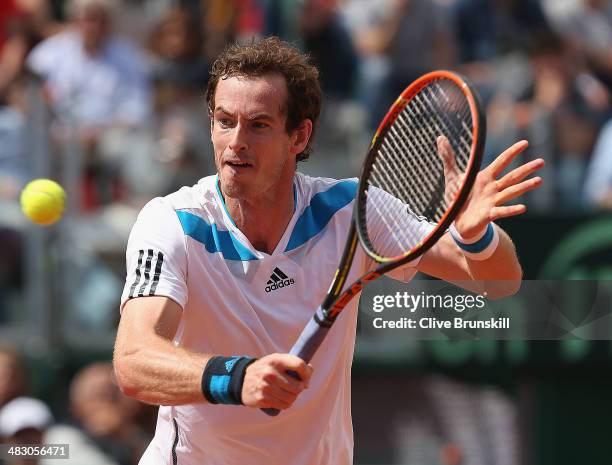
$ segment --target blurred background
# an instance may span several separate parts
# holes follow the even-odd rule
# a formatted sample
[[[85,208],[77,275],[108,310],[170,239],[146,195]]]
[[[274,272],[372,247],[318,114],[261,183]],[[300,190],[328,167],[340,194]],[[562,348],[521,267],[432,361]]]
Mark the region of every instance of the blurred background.
[[[528,215],[501,222],[515,242],[528,280],[608,280],[612,271],[612,0],[0,0],[0,440],[5,443],[71,443],[69,464],[135,464],[154,432],[156,409],[123,397],[114,382],[110,363],[124,273],[126,238],[140,208],[153,197],[164,195],[214,172],[203,89],[211,62],[227,43],[276,34],[309,52],[319,67],[326,100],[313,156],[298,169],[310,174],[344,178],[356,175],[376,125],[397,94],[416,77],[432,69],[449,68],[467,75],[479,90],[488,118],[485,164],[520,137],[531,141],[524,158],[545,157],[544,186],[527,196]],[[460,465],[516,465],[610,464],[609,416],[612,411],[612,344],[608,341],[407,341],[405,347],[389,347],[366,336],[359,338],[353,371],[355,464]],[[67,211],[60,223],[46,229],[27,222],[19,208],[19,192],[31,178],[54,178],[67,189]]]

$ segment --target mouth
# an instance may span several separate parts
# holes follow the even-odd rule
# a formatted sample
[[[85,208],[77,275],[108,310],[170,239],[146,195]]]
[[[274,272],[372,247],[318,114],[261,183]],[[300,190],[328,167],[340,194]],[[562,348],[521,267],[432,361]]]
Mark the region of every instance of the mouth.
[[[225,164],[235,169],[241,169],[253,167],[253,164],[247,161],[239,160],[227,160],[226,159]]]

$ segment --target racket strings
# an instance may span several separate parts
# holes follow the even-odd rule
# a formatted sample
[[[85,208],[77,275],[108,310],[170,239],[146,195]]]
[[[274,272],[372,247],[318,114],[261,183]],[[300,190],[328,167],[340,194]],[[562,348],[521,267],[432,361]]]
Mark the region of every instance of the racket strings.
[[[389,258],[402,256],[419,245],[431,231],[432,225],[440,221],[450,206],[445,199],[453,199],[460,186],[458,182],[446,184],[444,164],[438,150],[438,137],[445,136],[453,151],[451,167],[456,173],[455,179],[466,170],[472,150],[474,125],[470,105],[463,91],[451,79],[438,79],[428,84],[409,100],[388,127],[380,141],[369,172],[365,194],[365,225],[368,247],[379,256]]]
[[[406,243],[406,235],[410,235],[409,242],[418,244],[419,234],[411,228],[407,229],[403,218],[406,214],[408,206],[402,202],[392,201],[388,198],[380,197],[382,193],[378,191],[379,200],[373,197],[371,201],[373,205],[378,205],[378,215],[384,226],[384,231],[377,230],[373,235],[377,238],[377,250],[386,256],[401,254],[396,244]],[[373,166],[372,180],[379,185],[389,185],[390,179],[401,189],[401,198],[415,198],[421,190],[426,188],[418,181],[420,179],[412,167],[413,163],[404,163],[396,156],[397,150],[390,150],[386,147],[382,147],[388,158],[381,159],[380,166]],[[414,176],[417,181],[415,189],[403,182],[406,176]],[[376,192],[369,189],[366,193]]]
[[[407,190],[411,189],[410,195],[418,195],[419,192],[423,191],[425,187],[423,184],[427,184],[430,189],[434,187],[429,178],[422,178],[418,176],[415,167],[416,165],[412,163],[397,163],[399,156],[396,157],[393,150],[388,150],[388,146],[386,144],[381,148],[387,151],[387,155],[393,158],[396,162],[396,166],[405,166],[409,172],[409,175],[414,177],[416,181],[415,185],[407,186]],[[408,162],[413,162],[417,160],[410,154],[417,152],[416,151],[411,141],[405,141],[398,132],[395,127],[391,127],[391,129],[394,133],[395,137],[389,139],[389,144],[394,146],[397,152],[404,152],[408,154],[409,158]],[[411,144],[409,148],[407,144]]]
[[[471,113],[469,105],[467,104],[462,108],[457,110],[458,121],[460,126],[450,120],[449,116],[445,113],[440,114],[441,118],[447,123],[446,127],[457,128],[456,141],[462,145],[463,150],[470,154],[473,138],[472,126],[469,126],[466,122],[471,120]],[[456,161],[457,161],[461,170],[465,170],[467,163],[469,157],[457,157]],[[444,97],[448,104],[451,100],[446,94],[443,87],[440,87],[440,92]],[[431,109],[432,111],[436,111],[436,108],[432,107],[429,99],[424,99]],[[431,95],[433,91],[430,87],[425,90]]]
[[[427,184],[426,188],[420,189],[414,189],[412,200],[416,210],[423,211],[430,202],[430,198],[428,193],[439,191],[439,187],[436,183],[436,173],[442,168],[439,166],[433,166],[434,170],[429,169],[429,164],[422,168],[430,172],[425,173],[421,172],[420,175],[426,182],[419,182],[420,185]],[[418,154],[423,152],[427,149],[426,144],[418,135],[415,139],[419,142],[412,144],[413,155],[406,161],[411,162],[421,163],[422,161],[418,159]],[[400,115],[398,119],[398,124],[403,125],[403,130],[415,132],[420,128],[416,128],[408,122],[404,115]],[[441,165],[441,160],[432,160],[432,164],[434,165],[439,162]]]

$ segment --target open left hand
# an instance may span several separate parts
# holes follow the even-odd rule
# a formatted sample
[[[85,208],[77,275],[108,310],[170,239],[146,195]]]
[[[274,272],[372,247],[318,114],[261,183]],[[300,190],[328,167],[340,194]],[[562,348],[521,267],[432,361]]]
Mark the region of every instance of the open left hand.
[[[492,163],[477,174],[474,184],[462,209],[455,219],[455,227],[462,237],[468,239],[476,236],[484,230],[489,222],[502,218],[523,214],[526,210],[525,204],[505,205],[510,201],[540,186],[542,182],[542,178],[538,176],[524,180],[529,176],[544,166],[544,160],[539,158],[521,165],[498,179],[503,170],[521,153],[528,147],[528,142],[523,140],[514,144],[497,157]],[[448,140],[444,135],[437,138],[438,153],[442,159],[445,175],[445,197],[448,205],[454,198],[459,186],[463,180],[464,173],[460,171],[455,161],[453,150]]]

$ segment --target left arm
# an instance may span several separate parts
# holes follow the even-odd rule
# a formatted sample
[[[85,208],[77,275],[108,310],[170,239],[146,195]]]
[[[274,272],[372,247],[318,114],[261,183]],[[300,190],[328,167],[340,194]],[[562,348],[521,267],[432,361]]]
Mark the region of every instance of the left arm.
[[[499,242],[493,253],[484,260],[476,260],[465,255],[448,232],[423,257],[419,263],[417,269],[429,275],[454,283],[471,291],[486,295],[492,299],[508,296],[517,292],[520,286],[522,272],[514,246],[508,235],[498,225],[493,225],[499,236]],[[480,236],[489,223],[501,218],[522,214],[527,210],[524,204],[511,205],[504,204],[541,185],[542,179],[538,177],[526,178],[545,165],[542,159],[533,160],[514,169],[499,179],[501,173],[529,144],[525,141],[520,141],[506,150],[486,168],[479,172],[466,202],[454,223],[457,232],[464,238],[471,238]],[[461,174],[455,164],[451,147],[446,138],[442,137],[438,139],[438,151],[444,164],[445,178],[448,193],[455,191],[454,186],[461,181]],[[447,197],[447,202],[454,200]]]
[[[419,271],[434,277],[453,283],[470,291],[485,295],[489,298],[495,299],[514,294],[518,291],[522,277],[522,270],[517,257],[514,245],[509,237],[499,226],[495,226],[499,234],[499,244],[494,253],[488,259],[481,261],[467,259],[448,232],[427,252],[423,256],[417,267]]]

